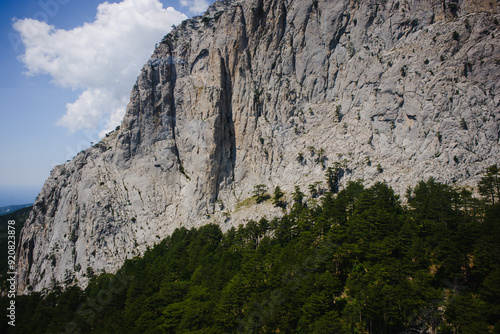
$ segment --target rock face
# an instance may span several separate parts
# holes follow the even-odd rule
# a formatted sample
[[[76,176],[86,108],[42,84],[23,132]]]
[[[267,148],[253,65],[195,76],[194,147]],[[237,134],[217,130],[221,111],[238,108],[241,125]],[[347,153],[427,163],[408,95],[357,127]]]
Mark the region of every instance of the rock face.
[[[271,190],[278,185],[289,195],[297,184],[305,193],[309,184],[325,180],[325,168],[335,167],[342,171],[341,185],[350,180],[364,179],[367,184],[384,180],[401,193],[418,181],[432,176],[439,181],[463,185],[475,183],[486,166],[500,162],[500,28],[497,1],[447,0],[398,1],[352,0],[235,0],[215,2],[203,16],[185,21],[165,37],[143,69],[132,91],[129,105],[121,127],[71,161],[54,169],[39,196],[22,233],[18,253],[18,293],[51,289],[56,284],[85,286],[92,273],[115,272],[126,259],[139,254],[181,226],[193,227],[217,221],[224,230],[253,218],[280,215],[281,211],[268,202],[256,205],[249,200],[255,185],[264,184]]]

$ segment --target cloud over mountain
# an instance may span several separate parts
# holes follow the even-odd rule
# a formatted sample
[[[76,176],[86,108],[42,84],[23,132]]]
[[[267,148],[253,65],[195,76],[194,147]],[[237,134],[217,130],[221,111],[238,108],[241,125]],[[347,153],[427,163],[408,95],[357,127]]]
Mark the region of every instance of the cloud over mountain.
[[[32,19],[15,20],[13,26],[20,35],[26,50],[21,58],[28,70],[28,75],[48,74],[58,86],[84,90],[76,101],[67,104],[66,113],[57,123],[66,127],[72,132],[84,129],[97,129],[106,132],[118,125],[124,113],[132,86],[141,68],[152,52],[155,43],[170,31],[172,25],[179,23],[188,17],[171,7],[165,8],[159,0],[125,0],[119,3],[104,3],[98,6],[96,20],[70,30],[59,29],[44,22]],[[195,1],[192,5],[199,5],[200,1]]]

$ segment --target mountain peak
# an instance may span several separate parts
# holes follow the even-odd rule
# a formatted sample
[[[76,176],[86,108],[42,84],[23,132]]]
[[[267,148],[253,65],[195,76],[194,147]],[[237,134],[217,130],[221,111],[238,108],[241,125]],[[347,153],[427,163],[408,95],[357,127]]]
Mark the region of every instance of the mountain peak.
[[[420,180],[432,177],[442,182],[464,185],[474,184],[486,167],[498,162],[499,150],[499,20],[496,1],[364,1],[257,0],[253,1],[217,1],[201,16],[184,21],[163,39],[142,71],[134,87],[121,127],[99,143],[79,154],[75,159],[54,169],[37,199],[22,234],[18,251],[19,293],[49,289],[56,284],[85,286],[93,273],[115,272],[126,259],[140,254],[181,226],[195,227],[215,221],[224,230],[260,216],[279,216],[283,211],[268,201],[258,204],[251,200],[256,185],[265,185],[270,192],[278,185],[289,196],[298,185],[304,192],[311,183],[326,189],[325,174],[334,170],[340,188],[349,181],[361,179],[370,184],[380,181],[388,183],[401,193]]]

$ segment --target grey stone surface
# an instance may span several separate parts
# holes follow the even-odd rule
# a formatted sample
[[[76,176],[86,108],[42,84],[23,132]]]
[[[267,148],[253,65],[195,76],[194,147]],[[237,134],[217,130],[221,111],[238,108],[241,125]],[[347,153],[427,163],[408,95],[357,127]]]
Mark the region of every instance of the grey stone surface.
[[[55,167],[37,199],[32,212],[22,232],[18,254],[18,293],[50,289],[56,284],[86,286],[90,273],[115,272],[126,259],[139,254],[181,226],[193,227],[212,222],[219,223],[223,230],[262,216],[273,217],[283,213],[269,202],[256,205],[249,201],[254,185],[265,184],[272,191],[277,184],[290,196],[296,184],[306,193],[308,184],[325,180],[325,167],[340,166],[345,170],[340,186],[351,180],[364,179],[367,185],[383,180],[401,193],[420,180],[433,177],[442,182],[465,186],[475,184],[486,166],[499,162],[500,102],[500,28],[497,1],[415,1],[236,0],[215,2],[203,16],[185,21],[165,37],[143,69],[132,91],[126,115],[120,128],[66,164]],[[320,154],[324,159],[324,166],[317,160]],[[305,160],[297,161],[301,152]]]

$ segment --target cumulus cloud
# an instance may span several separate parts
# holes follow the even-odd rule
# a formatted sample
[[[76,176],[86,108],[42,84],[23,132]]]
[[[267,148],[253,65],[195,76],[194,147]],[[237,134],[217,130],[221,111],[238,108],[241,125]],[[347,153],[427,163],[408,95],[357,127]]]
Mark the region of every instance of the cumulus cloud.
[[[159,0],[124,0],[119,3],[104,3],[98,6],[97,14],[94,22],[84,24],[71,30],[58,29],[44,22],[32,19],[14,20],[13,28],[19,33],[26,50],[21,57],[30,75],[49,74],[58,86],[84,90],[75,102],[67,104],[66,113],[57,123],[66,127],[72,132],[83,129],[101,129],[103,133],[115,127],[122,119],[131,89],[141,68],[153,51],[155,43],[161,40],[164,35],[170,31],[173,24],[178,24],[188,17],[170,7],[164,8]]]
[[[206,0],[180,0],[180,3],[182,6],[189,7],[189,11],[195,14],[199,14],[203,12],[208,8],[209,4],[210,3]]]

